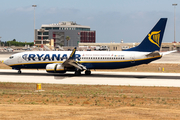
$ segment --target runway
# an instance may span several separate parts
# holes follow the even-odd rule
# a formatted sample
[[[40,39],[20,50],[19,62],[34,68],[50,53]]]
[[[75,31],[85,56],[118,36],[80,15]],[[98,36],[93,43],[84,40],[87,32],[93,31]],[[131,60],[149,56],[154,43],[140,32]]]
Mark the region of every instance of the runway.
[[[16,70],[10,70],[0,69],[0,82],[9,82],[28,83],[41,83],[60,84],[70,84],[97,85],[117,85],[136,86],[157,86],[180,87],[180,74],[178,73],[155,73],[135,72],[92,72],[92,75],[87,76],[86,74],[85,76],[83,72],[81,76],[76,76],[72,73],[69,72],[65,74],[50,74],[45,72],[47,71],[40,70],[42,71],[32,70],[22,70],[22,74],[18,74]]]

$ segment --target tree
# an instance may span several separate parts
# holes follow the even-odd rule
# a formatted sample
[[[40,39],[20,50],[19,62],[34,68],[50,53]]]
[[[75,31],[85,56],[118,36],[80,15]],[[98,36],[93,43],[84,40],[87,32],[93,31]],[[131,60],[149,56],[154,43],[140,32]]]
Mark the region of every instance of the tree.
[[[28,45],[33,46],[34,44],[34,42],[21,42],[15,41],[11,40],[13,41],[8,41],[6,42],[5,40],[5,46],[9,46],[7,45],[12,46],[10,45],[17,46],[23,46]]]
[[[67,43],[67,47],[68,45],[69,47],[68,42],[70,39],[70,37],[68,36],[66,36]]]
[[[16,41],[16,39],[11,40],[14,41]]]

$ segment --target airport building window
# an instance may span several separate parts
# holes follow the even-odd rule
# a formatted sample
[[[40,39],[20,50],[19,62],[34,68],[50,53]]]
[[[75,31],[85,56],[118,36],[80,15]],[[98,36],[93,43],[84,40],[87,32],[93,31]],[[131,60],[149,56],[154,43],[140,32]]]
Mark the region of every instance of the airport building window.
[[[39,36],[38,39],[41,40],[42,38],[41,36]],[[44,38],[42,39],[48,39],[48,37],[42,37]]]
[[[43,35],[49,35],[49,32],[44,32]]]
[[[43,35],[49,35],[49,32],[43,32]],[[42,32],[38,32],[38,35],[42,35]]]
[[[90,28],[74,28],[77,30],[86,31],[90,31]]]
[[[53,28],[51,27],[45,27],[45,30],[49,30]]]
[[[43,39],[48,39],[48,37],[43,37]]]
[[[59,30],[59,27],[53,27],[53,30]]]
[[[38,35],[42,35],[42,33],[40,32],[38,32]]]

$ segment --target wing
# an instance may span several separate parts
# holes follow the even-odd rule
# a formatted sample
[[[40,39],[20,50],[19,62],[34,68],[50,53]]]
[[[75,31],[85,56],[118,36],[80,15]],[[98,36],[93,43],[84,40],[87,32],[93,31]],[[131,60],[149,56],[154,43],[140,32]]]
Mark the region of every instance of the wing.
[[[74,67],[81,70],[86,70],[86,67],[76,62],[76,58],[75,55],[76,51],[76,47],[75,47],[67,60],[62,63],[62,66],[65,67]]]

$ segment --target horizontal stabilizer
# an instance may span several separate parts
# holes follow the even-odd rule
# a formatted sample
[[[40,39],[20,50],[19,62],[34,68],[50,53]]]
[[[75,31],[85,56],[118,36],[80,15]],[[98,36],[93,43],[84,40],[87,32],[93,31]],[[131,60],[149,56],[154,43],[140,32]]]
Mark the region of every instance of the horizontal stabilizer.
[[[160,56],[160,53],[157,51],[153,52],[152,52],[146,55],[148,57],[153,57]]]
[[[173,51],[162,52],[160,53],[162,56],[175,52],[177,52],[177,50],[173,50]]]

